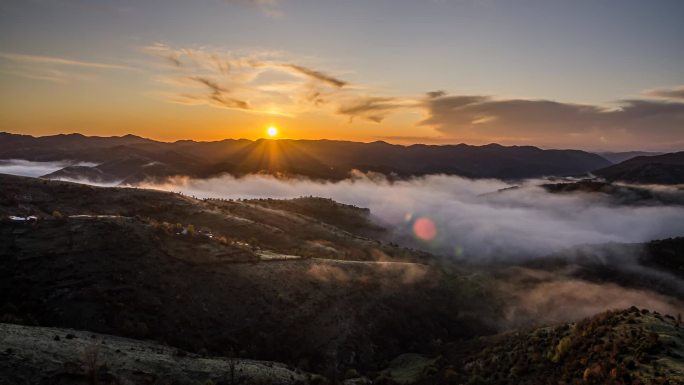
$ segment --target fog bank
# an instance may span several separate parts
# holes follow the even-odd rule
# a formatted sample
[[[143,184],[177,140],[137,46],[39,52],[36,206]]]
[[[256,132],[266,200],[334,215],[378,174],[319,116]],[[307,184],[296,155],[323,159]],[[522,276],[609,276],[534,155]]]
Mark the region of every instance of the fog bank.
[[[436,175],[395,182],[374,175],[356,174],[353,179],[336,182],[317,182],[306,179],[280,179],[270,176],[256,175],[239,178],[230,176],[208,179],[173,178],[165,183],[140,185],[142,187],[181,192],[201,198],[293,198],[308,195],[331,198],[340,202],[369,208],[378,221],[394,230],[395,238],[405,244],[413,244],[438,253],[485,260],[514,255],[531,257],[544,255],[573,245],[612,242],[643,242],[655,239],[684,235],[684,206],[618,206],[599,194],[576,193],[552,194],[537,186],[531,180],[518,188],[499,180],[473,180],[452,176]]]
[[[96,163],[62,161],[44,162],[40,162],[17,159],[10,159],[8,160],[0,160],[0,173],[22,176],[35,177],[39,177],[59,170],[65,167],[72,166],[86,166],[91,167],[97,165]]]

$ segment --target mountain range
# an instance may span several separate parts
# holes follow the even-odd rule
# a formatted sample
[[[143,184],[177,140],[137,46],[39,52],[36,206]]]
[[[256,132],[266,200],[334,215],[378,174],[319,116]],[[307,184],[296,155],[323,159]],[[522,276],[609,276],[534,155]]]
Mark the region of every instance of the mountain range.
[[[684,152],[677,152],[654,156],[639,156],[609,167],[596,171],[596,174],[610,181],[617,181],[647,184],[679,184],[684,183]]]
[[[684,184],[684,152],[663,154],[637,151],[614,153],[594,153],[578,150],[553,150],[527,146],[504,146],[497,144],[477,146],[463,144],[449,145],[395,145],[380,141],[368,143],[328,140],[266,140],[229,139],[210,142],[185,141],[162,142],[131,135],[108,137],[85,136],[80,134],[64,134],[39,137],[6,133],[0,133],[0,161],[17,159],[42,162],[66,161],[72,164],[43,176],[50,179],[87,180],[93,182],[132,185],[145,181],[159,181],[175,176],[206,178],[229,174],[238,177],[250,174],[267,174],[285,177],[297,176],[320,180],[342,180],[350,177],[353,171],[380,173],[390,178],[404,178],[434,174],[456,175],[471,178],[491,178],[511,180],[553,176],[583,177],[591,174],[612,182],[616,181],[641,184]],[[81,165],[82,161],[96,165]]]
[[[439,146],[418,144],[409,146],[394,145],[381,141],[369,143],[325,140],[225,140],[213,142],[178,141],[172,143],[160,142],[131,135],[116,137],[90,137],[74,134],[37,137],[4,133],[0,133],[0,159],[22,159],[34,161],[58,161],[67,160],[99,163],[96,167],[71,166],[47,176],[53,178],[92,179],[103,182],[122,181],[126,183],[135,183],[144,180],[180,175],[203,178],[227,173],[238,176],[254,173],[303,176],[315,179],[337,180],[347,178],[352,170],[381,173],[398,178],[442,173],[474,178],[520,179],[554,175],[579,175],[611,165],[609,161],[595,154],[577,150],[545,150],[530,146],[503,146],[496,144],[473,146],[464,144]]]

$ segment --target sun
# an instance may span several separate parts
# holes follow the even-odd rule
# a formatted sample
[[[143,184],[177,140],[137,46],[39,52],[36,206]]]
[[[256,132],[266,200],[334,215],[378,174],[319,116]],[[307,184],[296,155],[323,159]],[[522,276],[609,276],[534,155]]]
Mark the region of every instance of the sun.
[[[276,137],[278,134],[278,128],[274,126],[272,126],[267,129],[267,133],[269,137]]]

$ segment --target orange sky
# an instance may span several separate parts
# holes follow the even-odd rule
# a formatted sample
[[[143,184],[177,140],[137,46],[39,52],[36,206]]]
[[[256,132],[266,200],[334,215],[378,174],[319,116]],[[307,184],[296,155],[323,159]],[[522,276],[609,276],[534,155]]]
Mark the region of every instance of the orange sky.
[[[269,125],[279,126],[282,138],[333,139],[402,143],[453,143],[521,145],[598,150],[684,150],[684,74],[681,70],[684,35],[680,3],[664,1],[659,5],[633,4],[617,9],[600,4],[564,2],[523,7],[496,0],[485,6],[477,2],[353,1],[308,5],[287,0],[257,1],[186,2],[170,0],[161,8],[157,3],[124,0],[85,7],[79,0],[0,2],[0,131],[38,135],[78,132],[88,135],[122,135],[130,133],[159,140],[246,138],[261,138]]]

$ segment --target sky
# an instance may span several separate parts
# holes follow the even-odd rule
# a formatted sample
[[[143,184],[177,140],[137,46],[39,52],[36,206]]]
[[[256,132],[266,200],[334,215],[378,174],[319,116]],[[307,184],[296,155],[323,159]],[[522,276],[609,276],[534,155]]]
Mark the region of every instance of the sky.
[[[0,4],[0,131],[38,135],[75,132],[91,135],[122,135],[130,133],[165,141],[184,139],[262,138],[269,126],[278,126],[280,138],[331,139],[439,144],[448,143],[534,145],[544,148],[577,148],[598,151],[649,150],[684,151],[684,1],[566,0],[344,0],[3,0]]]

